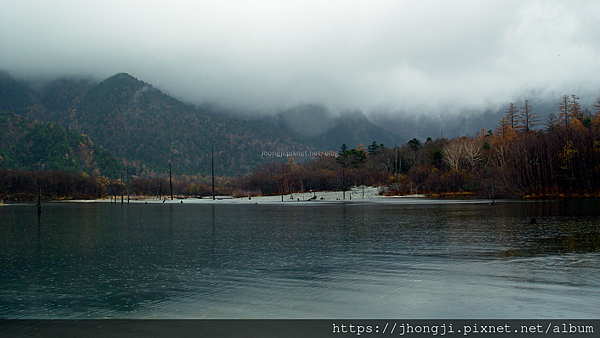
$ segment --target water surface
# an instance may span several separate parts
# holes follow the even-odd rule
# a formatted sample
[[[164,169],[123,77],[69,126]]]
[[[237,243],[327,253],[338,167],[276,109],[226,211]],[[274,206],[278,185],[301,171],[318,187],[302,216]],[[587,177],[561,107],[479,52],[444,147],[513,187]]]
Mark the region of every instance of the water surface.
[[[372,202],[324,203],[316,202],[239,204],[222,202],[195,204],[46,203],[40,216],[33,205],[0,206],[0,318],[597,318],[600,311],[600,204],[596,201],[500,202],[493,206],[465,201],[380,199]]]

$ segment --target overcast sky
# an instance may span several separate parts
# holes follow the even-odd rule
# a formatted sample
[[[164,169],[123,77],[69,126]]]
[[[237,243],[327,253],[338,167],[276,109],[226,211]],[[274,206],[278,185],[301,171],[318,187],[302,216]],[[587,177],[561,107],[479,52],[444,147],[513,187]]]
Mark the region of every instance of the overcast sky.
[[[359,109],[368,114],[374,111],[398,111],[441,112],[456,109],[483,109],[518,98],[528,92],[560,96],[574,93],[594,102],[600,93],[600,1],[508,0],[451,1],[439,0],[354,1],[350,0],[252,1],[142,0],[60,1],[1,0],[0,5],[0,68],[16,76],[90,75],[102,79],[119,72],[126,72],[174,96],[196,103],[208,101],[232,108],[264,112],[274,112],[304,103],[324,104],[332,110]]]

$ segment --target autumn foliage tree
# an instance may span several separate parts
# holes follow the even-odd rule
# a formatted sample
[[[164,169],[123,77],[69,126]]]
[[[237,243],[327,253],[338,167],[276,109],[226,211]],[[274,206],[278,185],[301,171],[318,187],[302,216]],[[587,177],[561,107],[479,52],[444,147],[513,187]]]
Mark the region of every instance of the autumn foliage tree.
[[[349,149],[343,145],[338,158],[322,158],[293,170],[282,164],[274,172],[261,174],[263,178],[254,181],[253,188],[276,194],[276,189],[265,189],[271,185],[260,182],[285,179],[286,184],[293,190],[298,191],[300,181],[305,189],[319,190],[347,188],[362,184],[381,185],[384,194],[401,194],[422,193],[436,196],[471,195],[489,198],[494,197],[583,197],[600,195],[600,135],[600,102],[595,107],[595,115],[578,106],[578,96],[564,96],[559,108],[559,115],[552,113],[546,119],[545,128],[541,128],[540,117],[527,99],[520,110],[512,104],[497,126],[491,131],[483,130],[476,135],[459,137],[448,140],[444,138],[422,142],[415,138],[400,146],[387,148],[381,147],[375,142],[365,151],[360,147]],[[256,180],[261,173],[258,172],[248,177]],[[330,176],[323,176],[326,167]],[[323,180],[314,180],[319,176]]]

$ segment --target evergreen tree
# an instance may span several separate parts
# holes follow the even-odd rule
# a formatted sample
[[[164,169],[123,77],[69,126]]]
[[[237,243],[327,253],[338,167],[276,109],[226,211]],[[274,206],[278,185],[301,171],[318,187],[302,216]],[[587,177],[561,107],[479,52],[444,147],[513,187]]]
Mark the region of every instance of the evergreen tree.
[[[371,155],[376,154],[379,150],[380,149],[384,147],[383,143],[378,145],[376,141],[372,141],[374,142],[368,147],[368,154]]]
[[[407,142],[407,144],[408,146],[415,151],[419,149],[421,146],[421,141],[416,138],[414,138]]]
[[[560,121],[558,116],[555,115],[557,114],[551,113],[547,116],[545,124],[546,126],[546,130],[550,132],[555,130],[556,128],[560,126]]]
[[[341,155],[343,155],[348,149],[347,145],[345,144],[346,143],[342,144],[340,151],[338,153]]]

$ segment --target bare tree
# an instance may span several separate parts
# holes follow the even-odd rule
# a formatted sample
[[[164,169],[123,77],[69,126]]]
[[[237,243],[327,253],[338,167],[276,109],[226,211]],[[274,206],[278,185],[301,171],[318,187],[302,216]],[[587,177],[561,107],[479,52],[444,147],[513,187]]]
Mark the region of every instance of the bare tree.
[[[443,161],[449,165],[453,170],[458,170],[464,155],[463,156],[464,148],[461,143],[460,139],[453,139],[447,144],[443,147],[442,151]]]
[[[600,96],[597,100],[597,103],[593,105],[593,106],[595,110],[595,116],[600,116]]]
[[[596,104],[594,104],[595,113],[592,117],[592,121],[596,123],[600,122],[600,98],[598,98]]]
[[[500,140],[497,140],[497,142],[494,142],[492,147],[495,160],[496,164],[498,167],[502,167],[506,164],[507,156],[509,148],[509,142],[504,139]]]
[[[514,129],[516,128],[518,121],[518,119],[519,109],[515,107],[513,103],[510,103],[509,108],[506,112],[505,118],[509,126]]]
[[[559,104],[559,120],[562,125],[568,125],[571,119],[570,106],[567,95],[563,95],[563,100],[561,104]]]
[[[505,138],[507,135],[508,129],[510,126],[507,118],[503,117],[500,121],[498,125],[494,128],[494,134],[501,138]]]
[[[481,161],[483,157],[483,151],[481,139],[477,138],[473,139],[469,138],[463,138],[462,140],[463,154],[465,162],[472,167],[473,167]]]
[[[575,119],[575,118],[581,121],[583,120],[584,116],[583,111],[579,102],[578,103],[579,97],[572,93],[571,97],[571,101],[569,102],[571,114],[571,117]]]
[[[539,115],[532,110],[533,106],[529,105],[528,100],[525,100],[524,105],[521,109],[521,112],[519,118],[520,125],[519,125],[518,129],[523,132],[528,132],[538,125],[540,120]]]

